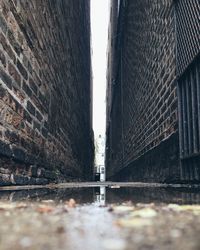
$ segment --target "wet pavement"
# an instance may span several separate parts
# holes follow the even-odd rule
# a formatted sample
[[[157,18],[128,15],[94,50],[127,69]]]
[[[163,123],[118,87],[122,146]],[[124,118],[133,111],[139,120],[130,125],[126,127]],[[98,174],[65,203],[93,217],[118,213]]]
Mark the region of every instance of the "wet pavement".
[[[127,186],[123,183],[103,183],[102,185],[98,183],[81,184],[77,184],[64,184],[56,186],[40,187],[35,188],[31,187],[22,187],[2,188],[0,191],[0,250],[21,249],[38,249],[36,250],[57,249],[112,250],[139,249],[144,250],[157,249],[200,250],[200,186],[176,185],[168,185],[131,183]]]

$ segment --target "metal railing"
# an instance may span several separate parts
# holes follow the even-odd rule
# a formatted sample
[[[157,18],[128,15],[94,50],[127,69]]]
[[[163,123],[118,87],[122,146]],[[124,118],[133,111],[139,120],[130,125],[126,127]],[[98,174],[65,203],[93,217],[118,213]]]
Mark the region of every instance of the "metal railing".
[[[179,80],[178,82],[179,108],[179,119],[180,149],[181,159],[192,157],[200,154],[200,64],[199,60],[196,60]]]

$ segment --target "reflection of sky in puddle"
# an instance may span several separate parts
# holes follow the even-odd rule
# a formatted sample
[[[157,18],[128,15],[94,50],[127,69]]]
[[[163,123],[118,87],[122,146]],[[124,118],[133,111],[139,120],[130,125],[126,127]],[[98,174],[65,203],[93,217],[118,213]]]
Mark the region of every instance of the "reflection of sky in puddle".
[[[168,203],[191,204],[196,204],[200,203],[200,195],[199,188],[194,189],[190,188],[151,188],[147,187],[139,188],[133,187],[111,188],[103,186],[98,187],[68,188],[57,188],[52,189],[46,188],[26,190],[11,191],[0,191],[0,201],[25,201],[38,202],[42,200],[53,200],[58,203],[64,201],[68,200],[71,198],[75,199],[78,204],[92,204],[96,205],[103,206],[107,204],[120,203],[131,201],[134,203]]]

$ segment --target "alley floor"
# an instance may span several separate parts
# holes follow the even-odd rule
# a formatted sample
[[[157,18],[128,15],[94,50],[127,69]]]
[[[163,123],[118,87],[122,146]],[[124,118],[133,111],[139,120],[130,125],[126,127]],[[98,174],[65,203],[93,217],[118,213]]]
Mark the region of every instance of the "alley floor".
[[[16,250],[23,249],[51,250],[56,249],[83,250],[123,250],[127,249],[154,250],[170,249],[185,250],[200,250],[200,186],[146,184],[138,183],[86,183],[82,184],[78,184],[66,184],[43,187],[21,187],[1,188],[0,193],[0,250],[8,250],[12,249]]]

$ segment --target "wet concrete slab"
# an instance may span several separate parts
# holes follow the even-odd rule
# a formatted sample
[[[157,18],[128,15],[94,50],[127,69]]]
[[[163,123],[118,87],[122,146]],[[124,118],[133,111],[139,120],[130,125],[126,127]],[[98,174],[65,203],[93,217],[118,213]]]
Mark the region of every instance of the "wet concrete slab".
[[[200,203],[200,185],[184,185],[178,184],[174,185],[154,183],[117,183],[111,182],[99,183],[90,182],[86,183],[67,183],[51,185],[39,186],[16,186],[0,187],[0,200],[4,199],[12,201],[19,201],[23,200],[40,201],[44,199],[51,199],[55,201],[61,201],[66,200],[73,197],[80,204],[91,203],[91,204],[101,196],[101,199],[103,199],[104,203],[108,205],[114,203],[121,203],[130,201],[134,203],[136,202],[147,203],[151,202],[160,203],[170,203],[174,202],[176,203],[183,204],[187,203],[190,204],[194,203],[196,204]]]
[[[88,250],[93,249],[113,249],[117,250],[120,249],[183,249],[200,249],[200,242],[199,238],[200,228],[200,187],[197,185],[193,186],[189,185],[169,185],[134,183],[113,183],[71,183],[56,185],[41,187],[19,187],[5,188],[0,190],[0,250],[21,249],[84,249]]]

